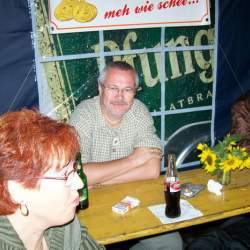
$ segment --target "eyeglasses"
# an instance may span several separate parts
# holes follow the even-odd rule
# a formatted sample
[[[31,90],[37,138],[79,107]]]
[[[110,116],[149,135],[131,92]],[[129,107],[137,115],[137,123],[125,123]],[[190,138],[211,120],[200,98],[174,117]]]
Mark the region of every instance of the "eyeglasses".
[[[76,173],[77,175],[77,166],[76,162],[74,162],[73,167],[74,168],[63,176],[39,176],[31,178],[33,179],[40,179],[57,180],[63,180],[67,183],[65,184],[70,184],[71,180],[73,180],[75,176]]]
[[[135,89],[133,88],[128,87],[124,88],[121,89],[115,86],[108,86],[102,85],[103,88],[107,90],[110,94],[115,95],[119,94],[120,91],[122,94],[129,95],[133,95],[135,93]]]

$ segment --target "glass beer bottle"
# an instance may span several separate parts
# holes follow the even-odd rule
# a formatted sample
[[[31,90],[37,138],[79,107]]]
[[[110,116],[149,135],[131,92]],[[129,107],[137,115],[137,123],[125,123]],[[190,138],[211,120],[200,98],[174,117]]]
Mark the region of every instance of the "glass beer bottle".
[[[83,188],[78,190],[80,198],[80,202],[77,208],[79,210],[80,208],[80,210],[88,208],[89,204],[88,197],[88,193],[87,178],[83,170],[81,159],[81,153],[79,152],[76,157],[77,171],[77,173],[81,179],[83,183]]]
[[[167,167],[166,174],[164,182],[164,190],[166,205],[165,211],[165,215],[170,218],[174,218],[180,216],[181,212],[180,205],[180,201],[181,187],[176,168],[176,158],[174,154],[169,154],[168,156],[167,163]]]

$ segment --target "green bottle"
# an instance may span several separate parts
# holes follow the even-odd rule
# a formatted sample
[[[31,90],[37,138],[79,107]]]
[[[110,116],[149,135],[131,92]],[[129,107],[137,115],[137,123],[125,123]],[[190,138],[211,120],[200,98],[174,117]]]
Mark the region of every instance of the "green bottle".
[[[83,188],[78,190],[80,198],[80,202],[77,208],[77,209],[81,209],[80,210],[88,208],[89,204],[88,197],[88,190],[87,181],[87,177],[84,172],[83,169],[81,159],[81,154],[82,153],[78,152],[76,158],[77,169],[77,173],[81,179],[83,183]]]

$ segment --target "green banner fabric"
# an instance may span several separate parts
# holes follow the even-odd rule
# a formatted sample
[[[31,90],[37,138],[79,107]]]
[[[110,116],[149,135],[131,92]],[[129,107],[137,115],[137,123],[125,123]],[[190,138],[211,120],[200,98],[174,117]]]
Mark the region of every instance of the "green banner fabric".
[[[90,98],[98,94],[97,85],[97,78],[100,70],[106,62],[117,60],[123,60],[134,66],[139,74],[140,85],[136,97],[145,103],[153,115],[158,134],[164,145],[174,141],[175,136],[185,130],[190,130],[191,138],[196,138],[196,128],[200,124],[208,124],[200,129],[204,133],[210,135],[210,128],[212,109],[213,87],[214,49],[214,4],[212,0],[211,18],[212,24],[205,26],[136,29],[59,34],[50,34],[48,26],[48,8],[46,0],[39,0],[35,8],[36,24],[36,30],[38,46],[37,52],[38,62],[38,82],[40,86],[40,109],[61,119],[67,120],[77,104],[84,99]]]

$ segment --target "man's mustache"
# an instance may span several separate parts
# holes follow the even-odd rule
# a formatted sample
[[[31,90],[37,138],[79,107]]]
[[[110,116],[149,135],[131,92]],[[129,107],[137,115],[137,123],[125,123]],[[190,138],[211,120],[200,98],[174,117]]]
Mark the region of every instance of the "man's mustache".
[[[128,105],[127,102],[123,101],[115,101],[110,104],[119,105]]]

